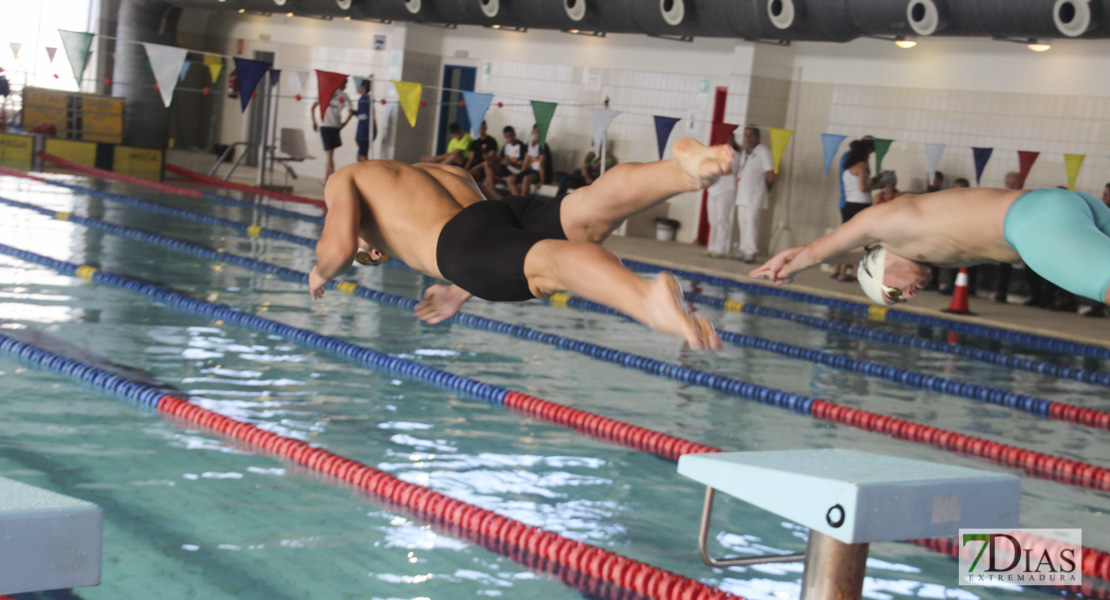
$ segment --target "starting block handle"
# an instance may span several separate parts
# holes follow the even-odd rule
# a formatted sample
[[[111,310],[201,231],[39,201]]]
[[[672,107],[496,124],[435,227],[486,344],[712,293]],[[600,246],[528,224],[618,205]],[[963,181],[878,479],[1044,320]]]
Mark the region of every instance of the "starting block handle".
[[[713,558],[708,554],[707,544],[715,491],[713,487],[707,485],[698,539],[698,549],[703,562],[712,567],[719,568],[781,562],[797,562],[805,559],[805,553],[751,557],[745,558],[738,557],[724,558]]]

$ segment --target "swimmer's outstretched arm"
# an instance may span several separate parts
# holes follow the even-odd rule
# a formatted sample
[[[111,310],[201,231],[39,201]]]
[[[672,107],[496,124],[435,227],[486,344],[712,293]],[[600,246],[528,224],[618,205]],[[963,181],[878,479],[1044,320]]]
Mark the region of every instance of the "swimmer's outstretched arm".
[[[748,276],[768,279],[777,285],[790,283],[793,279],[793,275],[821,264],[851,264],[860,260],[864,252],[864,247],[879,240],[874,233],[874,229],[876,213],[885,213],[868,208],[833,231],[805,246],[794,247],[780,252],[758,268],[751,270]]]
[[[333,176],[329,181],[325,193],[328,209],[323,230],[316,246],[317,265],[310,271],[309,282],[310,292],[314,300],[324,296],[324,287],[329,281],[349,268],[358,250],[360,211],[354,184],[349,176]]]

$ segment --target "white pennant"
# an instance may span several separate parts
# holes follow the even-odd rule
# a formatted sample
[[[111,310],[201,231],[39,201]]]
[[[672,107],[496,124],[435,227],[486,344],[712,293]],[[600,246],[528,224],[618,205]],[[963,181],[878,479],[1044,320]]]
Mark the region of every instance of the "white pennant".
[[[928,180],[926,185],[931,185],[936,178],[936,173],[940,158],[946,146],[945,144],[933,143],[926,143],[925,146],[927,157]]]
[[[10,42],[10,47],[13,54],[13,58],[18,59],[19,54],[22,44],[18,42]]]
[[[608,127],[615,117],[619,115],[621,111],[599,108],[592,108],[594,126],[593,128],[594,150],[600,154],[603,141]]]
[[[178,82],[188,51],[186,49],[143,42],[142,44],[146,50],[162,98],[165,106],[169,107],[172,101],[173,92]]]
[[[303,83],[306,73],[302,71],[285,71],[285,75],[287,79],[287,83],[289,90],[295,94],[300,94],[303,90]]]

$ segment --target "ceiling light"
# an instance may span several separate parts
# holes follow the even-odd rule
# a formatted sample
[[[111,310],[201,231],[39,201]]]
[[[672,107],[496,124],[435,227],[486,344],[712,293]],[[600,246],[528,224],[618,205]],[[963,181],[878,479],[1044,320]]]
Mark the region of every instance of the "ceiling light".
[[[238,13],[241,14],[245,13],[246,12],[245,9],[241,8],[239,10],[238,8]]]
[[[1051,49],[1051,44],[1034,39],[1029,41],[1031,42],[1027,44],[1028,49],[1035,52],[1043,52],[1047,51]]]
[[[294,15],[294,13],[293,12],[289,12],[284,16],[289,17],[293,17]]]
[[[907,49],[915,47],[917,44],[916,40],[908,37],[903,37],[899,36],[901,37],[896,38],[894,43],[900,48]]]

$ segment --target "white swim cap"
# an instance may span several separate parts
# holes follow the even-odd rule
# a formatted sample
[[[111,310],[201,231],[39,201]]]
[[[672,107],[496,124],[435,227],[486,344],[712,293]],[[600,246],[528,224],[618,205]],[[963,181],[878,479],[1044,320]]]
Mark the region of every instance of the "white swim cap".
[[[887,287],[883,282],[887,250],[879,245],[868,250],[860,261],[857,271],[857,279],[864,293],[875,303],[885,306],[892,306],[902,298],[902,292],[896,288]]]

